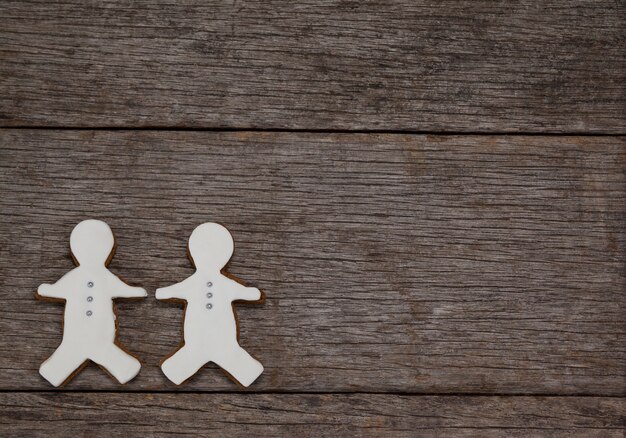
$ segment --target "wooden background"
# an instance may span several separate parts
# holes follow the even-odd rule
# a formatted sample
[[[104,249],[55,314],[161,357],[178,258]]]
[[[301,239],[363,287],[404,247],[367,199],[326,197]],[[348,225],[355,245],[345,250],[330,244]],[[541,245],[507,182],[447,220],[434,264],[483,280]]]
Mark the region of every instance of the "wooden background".
[[[223,436],[502,436],[623,437],[626,425],[626,6],[622,0],[584,1],[262,1],[150,0],[140,4],[118,1],[7,1],[0,3],[0,429],[5,436],[158,436],[176,433]],[[67,241],[74,225],[85,218],[105,219],[115,232],[119,249],[109,269],[131,283],[147,287],[150,297],[140,302],[118,301],[121,343],[144,362],[139,377],[123,387],[92,364],[61,390],[52,388],[38,373],[38,367],[60,343],[63,306],[34,300],[37,285],[54,281],[73,267]],[[248,389],[241,389],[210,364],[180,388],[166,380],[157,365],[179,343],[183,308],[154,300],[154,290],[190,275],[192,269],[185,256],[186,240],[196,224],[218,220],[232,231],[237,247],[228,271],[267,293],[264,306],[238,306],[242,345],[262,361],[267,371]]]

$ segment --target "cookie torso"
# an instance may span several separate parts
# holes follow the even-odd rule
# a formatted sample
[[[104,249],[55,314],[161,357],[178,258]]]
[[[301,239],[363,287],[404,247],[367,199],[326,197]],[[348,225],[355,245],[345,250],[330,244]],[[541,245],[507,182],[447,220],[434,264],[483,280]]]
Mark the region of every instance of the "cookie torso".
[[[236,341],[237,327],[232,305],[232,298],[226,286],[229,279],[220,274],[212,275],[207,275],[203,273],[195,273],[193,280],[193,290],[189,290],[184,327],[184,335],[185,343],[190,345],[207,344],[219,349],[219,344]]]
[[[115,340],[116,320],[110,290],[109,272],[103,267],[79,267],[67,274],[71,280],[68,284],[68,291],[65,308],[63,340],[70,345],[74,345],[82,351],[86,353],[98,350],[104,346],[110,345]]]

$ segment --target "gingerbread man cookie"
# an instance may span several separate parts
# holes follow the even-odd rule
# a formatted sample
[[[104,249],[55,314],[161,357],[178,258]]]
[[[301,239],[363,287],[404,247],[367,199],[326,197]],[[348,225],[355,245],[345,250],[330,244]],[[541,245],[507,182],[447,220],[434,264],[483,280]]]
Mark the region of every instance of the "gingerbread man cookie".
[[[195,229],[189,238],[189,252],[196,269],[194,274],[181,282],[168,287],[157,289],[156,298],[160,300],[177,299],[186,301],[184,324],[184,345],[162,363],[162,371],[173,382],[178,385],[193,375],[206,363],[214,362],[241,384],[247,387],[263,372],[263,365],[238,345],[237,323],[232,301],[261,301],[263,296],[259,289],[245,286],[220,273],[231,257],[234,249],[233,238],[226,228],[216,223],[204,223]]]
[[[58,386],[69,380],[82,366],[88,359],[101,366],[121,383],[126,383],[137,375],[141,366],[138,360],[121,349],[116,343],[116,317],[113,306],[113,298],[136,298],[148,296],[143,288],[128,286],[106,268],[114,252],[114,236],[107,223],[97,220],[86,220],[76,225],[71,234],[70,241],[71,251],[77,267],[66,274],[54,284],[41,284],[38,289],[38,298],[65,301],[63,339],[59,347],[40,367],[40,374],[54,386]]]

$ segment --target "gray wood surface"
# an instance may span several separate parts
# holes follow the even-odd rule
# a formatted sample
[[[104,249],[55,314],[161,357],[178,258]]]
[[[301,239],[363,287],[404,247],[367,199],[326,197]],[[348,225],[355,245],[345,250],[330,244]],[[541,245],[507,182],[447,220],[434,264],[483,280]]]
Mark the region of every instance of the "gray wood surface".
[[[471,1],[284,1],[148,0],[144,2],[9,0],[0,2],[0,436],[164,436],[174,434],[229,436],[623,437],[626,432],[626,136],[626,10],[623,0]],[[73,225],[92,216],[109,222],[119,245],[110,269],[128,282],[149,289],[146,301],[117,301],[121,344],[144,362],[139,377],[123,387],[92,363],[64,388],[54,389],[38,375],[38,368],[61,341],[63,305],[35,300],[37,285],[54,281],[73,267],[68,242]],[[165,379],[157,364],[180,344],[183,307],[154,300],[154,290],[193,273],[185,254],[187,238],[195,226],[206,221],[220,221],[232,231],[237,246],[228,272],[266,292],[264,305],[238,305],[241,345],[264,363],[266,371],[251,387],[243,390],[211,364],[179,388]]]
[[[581,132],[626,133],[625,3],[621,0],[479,1],[302,1],[187,1],[153,0],[134,4],[123,1],[1,1],[0,5],[0,126],[160,127],[385,130],[488,132]]]
[[[108,221],[116,235],[119,249],[109,268],[128,282],[146,287],[151,295],[145,301],[118,303],[121,343],[145,362],[138,378],[122,387],[92,364],[64,389],[235,391],[239,388],[214,367],[207,367],[179,389],[167,381],[158,368],[158,361],[172,351],[180,341],[182,308],[154,300],[154,288],[180,280],[193,272],[185,254],[187,237],[195,226],[205,221],[219,221],[231,229],[237,246],[228,272],[265,291],[268,300],[262,306],[238,306],[242,345],[262,361],[267,370],[249,391],[315,392],[356,392],[625,395],[625,283],[626,147],[625,137],[507,136],[453,136],[213,132],[0,130],[0,369],[0,390],[51,389],[36,371],[61,340],[62,306],[35,300],[34,291],[39,283],[54,281],[73,267],[67,242],[73,225],[90,216]]]
[[[52,435],[75,436],[161,436],[175,434],[185,434],[201,436],[310,436],[334,437],[338,436],[449,437],[467,436],[472,437],[609,437],[622,438],[626,420],[624,399],[595,397],[446,397],[367,394],[311,394],[305,395],[277,394],[202,394],[32,393],[0,393],[0,425],[12,436],[48,436]]]

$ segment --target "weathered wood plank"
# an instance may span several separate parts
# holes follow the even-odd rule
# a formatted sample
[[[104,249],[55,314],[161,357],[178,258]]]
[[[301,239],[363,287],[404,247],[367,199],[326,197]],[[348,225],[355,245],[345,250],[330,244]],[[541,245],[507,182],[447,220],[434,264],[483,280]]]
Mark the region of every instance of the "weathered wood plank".
[[[126,280],[149,289],[149,300],[119,304],[122,343],[146,363],[137,379],[122,388],[95,366],[87,367],[66,389],[174,390],[156,365],[179,344],[182,308],[154,300],[154,289],[187,277],[193,271],[185,256],[186,240],[196,224],[213,219],[229,226],[238,245],[229,272],[267,292],[265,306],[239,306],[242,345],[263,362],[267,371],[249,390],[312,391],[364,391],[517,393],[622,395],[626,392],[625,279],[626,141],[620,137],[443,136],[193,132],[0,130],[0,361],[2,389],[46,389],[50,386],[36,373],[41,362],[50,355],[61,339],[62,306],[34,300],[34,291],[39,283],[54,281],[72,267],[68,246],[69,232],[78,221],[92,216],[109,222],[120,244],[110,269]],[[231,390],[237,387],[215,369],[203,370],[180,390]]]
[[[151,126],[320,129],[361,129],[493,132],[626,132],[626,67],[624,29],[626,25],[623,2],[614,0],[486,1],[380,1],[338,2],[244,1],[232,2],[197,0],[180,2],[153,0],[134,5],[123,1],[88,2],[69,0],[61,2],[8,0],[0,4],[0,125],[5,126]]]
[[[625,427],[624,400],[619,398],[577,397],[500,397],[414,396],[367,394],[301,395],[291,394],[201,394],[34,393],[0,393],[0,424],[10,436],[129,436],[160,436],[172,434],[239,436],[339,436],[448,437],[469,436],[492,437],[623,437]]]

